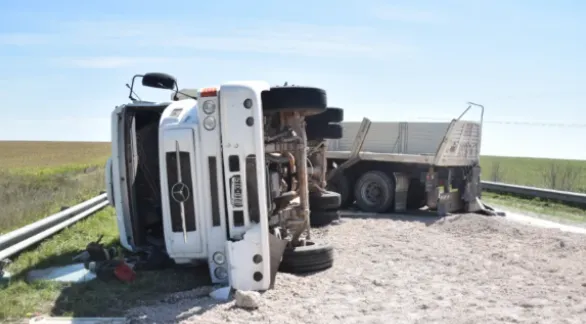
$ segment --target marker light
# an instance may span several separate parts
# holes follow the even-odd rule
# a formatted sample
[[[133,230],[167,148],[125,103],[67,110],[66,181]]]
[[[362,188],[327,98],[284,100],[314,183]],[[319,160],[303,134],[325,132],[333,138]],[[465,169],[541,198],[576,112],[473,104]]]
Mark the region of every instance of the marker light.
[[[217,252],[213,254],[213,260],[216,264],[221,265],[226,261],[225,255],[224,254],[220,252]]]
[[[214,117],[213,116],[209,116],[205,118],[203,124],[205,129],[209,131],[215,129],[216,125],[216,121]]]
[[[214,113],[216,108],[216,104],[212,100],[209,100],[205,101],[202,108],[204,112],[205,113],[209,115]]]
[[[212,97],[217,96],[217,89],[215,88],[202,88],[200,92],[200,97]]]
[[[217,267],[214,271],[214,275],[219,279],[224,280],[228,278],[228,273],[226,269],[222,267]]]

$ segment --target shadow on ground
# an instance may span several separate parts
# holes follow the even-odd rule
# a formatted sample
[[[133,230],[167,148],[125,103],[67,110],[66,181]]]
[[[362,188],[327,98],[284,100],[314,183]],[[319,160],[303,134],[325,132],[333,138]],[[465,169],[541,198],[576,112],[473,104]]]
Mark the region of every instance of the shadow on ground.
[[[444,217],[438,216],[435,211],[421,210],[412,210],[404,212],[398,213],[373,213],[360,211],[354,208],[350,208],[346,210],[340,211],[340,215],[342,219],[346,218],[363,219],[388,219],[400,221],[415,222],[423,223],[427,226],[429,226],[444,220]]]
[[[198,267],[196,268],[177,268],[154,271],[148,271],[138,272],[136,280],[130,283],[125,283],[115,279],[104,281],[100,279],[95,279],[89,282],[69,285],[62,290],[51,311],[51,315],[56,316],[96,317],[123,316],[129,309],[150,303],[160,301],[166,295],[193,289],[211,284],[207,267]]]
[[[37,283],[29,283],[26,287],[26,295],[35,294],[37,297],[43,295],[44,306],[36,304],[36,311],[53,316],[94,317],[113,317],[124,316],[129,309],[150,304],[161,301],[174,293],[183,292],[189,293],[190,298],[205,296],[210,293],[211,282],[208,267],[204,265],[195,267],[173,267],[162,270],[144,271],[137,271],[136,279],[129,283],[123,282],[115,278],[107,279],[97,278],[89,282],[77,283],[62,283],[49,281]],[[74,251],[45,258],[15,274],[12,280],[24,282],[29,271],[74,264],[72,258],[80,252]],[[211,302],[208,307],[201,307],[202,312],[214,306]],[[104,247],[118,246],[116,241]],[[200,295],[194,289],[203,287],[208,289],[201,289]],[[23,284],[17,284],[14,288],[22,289]],[[19,294],[25,292],[14,291]],[[175,298],[182,298],[180,294]],[[182,312],[190,309],[186,308]]]

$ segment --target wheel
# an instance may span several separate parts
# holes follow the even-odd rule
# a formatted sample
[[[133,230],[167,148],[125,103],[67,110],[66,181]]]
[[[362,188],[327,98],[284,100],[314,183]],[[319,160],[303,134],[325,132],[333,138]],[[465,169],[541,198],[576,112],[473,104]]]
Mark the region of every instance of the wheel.
[[[263,91],[261,95],[263,110],[266,113],[303,111],[307,115],[312,115],[321,113],[326,111],[327,101],[326,91],[320,88],[295,86],[293,87],[273,87],[268,91]]]
[[[320,192],[310,193],[309,198],[309,202],[310,210],[314,211],[320,211],[335,210],[340,208],[341,202],[341,196],[339,193],[330,191]]]
[[[305,246],[303,246],[292,248],[287,248],[284,253],[279,267],[279,271],[294,274],[298,274],[321,271],[332,267],[334,259],[333,247],[329,244],[325,243],[307,241]]]
[[[307,125],[306,128],[307,140],[331,139],[339,139],[343,137],[343,129],[341,125],[337,124],[322,124],[320,125]]]
[[[342,108],[328,107],[324,112],[316,115],[308,116],[306,119],[307,124],[319,124],[338,123],[343,121],[344,117],[344,111]]]
[[[425,186],[417,179],[412,179],[410,182],[407,195],[407,209],[420,209],[426,205],[425,198]]]
[[[341,197],[341,204],[340,208],[345,208],[352,204],[354,198],[351,192],[350,183],[348,179],[345,175],[341,174],[341,175],[336,176],[328,182],[326,188],[331,191],[339,193]]]
[[[316,211],[311,211],[310,216],[310,227],[322,227],[330,224],[334,221],[340,219],[340,214],[336,211],[324,211],[318,210]]]
[[[379,213],[388,211],[392,206],[394,196],[395,184],[393,179],[385,173],[381,171],[370,171],[363,174],[358,180],[355,185],[354,192],[356,203],[362,211]]]

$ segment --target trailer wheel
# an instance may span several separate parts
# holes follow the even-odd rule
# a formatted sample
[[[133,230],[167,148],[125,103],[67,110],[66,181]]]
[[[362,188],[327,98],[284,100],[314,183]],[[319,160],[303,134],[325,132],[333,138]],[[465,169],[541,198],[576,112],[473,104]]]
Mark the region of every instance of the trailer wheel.
[[[307,117],[306,120],[308,127],[311,125],[318,125],[332,123],[338,123],[344,121],[344,111],[342,108],[328,107],[324,112],[319,114]]]
[[[339,124],[307,124],[306,128],[307,140],[333,139],[339,139],[343,137],[343,127]]]
[[[387,174],[381,171],[370,171],[363,174],[358,180],[355,185],[354,194],[358,206],[362,211],[379,213],[381,212],[385,212],[392,207],[394,197],[395,185],[394,180]]]
[[[310,193],[309,198],[309,206],[312,211],[320,211],[335,210],[340,208],[341,202],[341,196],[339,193],[331,191],[325,191],[321,192]]]
[[[261,95],[263,111],[267,113],[286,112],[302,112],[307,115],[312,115],[319,114],[327,110],[327,98],[326,91],[319,88],[295,86],[288,86],[286,87],[273,87],[268,91],[263,91]]]
[[[332,222],[340,219],[340,216],[338,212],[330,210],[331,211],[323,211],[320,210],[316,211],[311,211],[310,216],[310,227],[321,227],[326,226],[332,223]]]
[[[305,246],[301,246],[293,248],[287,248],[284,253],[279,267],[279,271],[287,273],[300,274],[325,270],[333,266],[334,258],[333,248],[330,244],[317,242],[308,241]]]
[[[342,174],[335,177],[328,182],[326,188],[331,191],[339,193],[341,197],[341,204],[340,208],[345,208],[349,206],[354,200],[351,191],[350,183],[347,177]]]

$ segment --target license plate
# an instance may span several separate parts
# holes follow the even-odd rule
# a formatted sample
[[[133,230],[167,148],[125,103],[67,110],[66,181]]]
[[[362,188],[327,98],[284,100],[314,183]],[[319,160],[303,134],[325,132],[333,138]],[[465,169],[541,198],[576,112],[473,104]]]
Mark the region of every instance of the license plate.
[[[243,207],[242,192],[241,177],[238,175],[231,177],[230,181],[231,193],[231,202],[234,208],[235,207]]]

